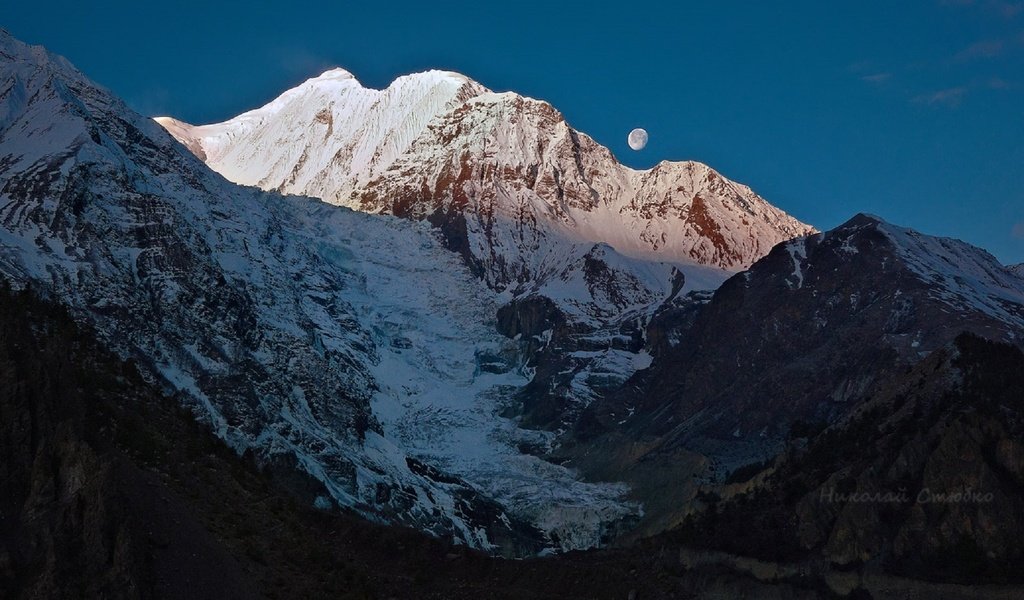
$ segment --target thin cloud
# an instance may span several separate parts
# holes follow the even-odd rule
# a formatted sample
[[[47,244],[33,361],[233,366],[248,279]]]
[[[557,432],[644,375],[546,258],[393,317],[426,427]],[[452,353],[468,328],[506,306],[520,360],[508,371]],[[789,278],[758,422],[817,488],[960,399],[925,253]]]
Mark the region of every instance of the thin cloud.
[[[848,72],[856,74],[861,74],[865,73],[870,72],[873,68],[871,61],[865,60],[861,60],[850,64],[846,67]]]
[[[921,94],[910,98],[911,103],[950,108],[956,108],[960,106],[968,94],[983,93],[987,91],[997,93],[1021,89],[1021,84],[1015,81],[1007,80],[997,76],[986,79],[978,79],[963,85],[941,89]]]
[[[1024,12],[1024,3],[1016,2],[1017,3],[1007,2],[995,2],[996,9],[1004,18],[1011,19]]]
[[[338,66],[322,56],[305,48],[295,47],[285,47],[276,49],[274,55],[279,66],[290,77],[313,77],[327,70]]]
[[[1000,16],[1006,20],[1012,19],[1024,12],[1024,2],[1001,0],[938,0],[941,6],[962,8],[969,7],[977,7]]]
[[[956,108],[961,104],[968,91],[965,86],[959,86],[935,91],[914,97],[912,101],[919,104],[923,104],[931,106],[944,106],[950,108]]]
[[[1013,227],[1011,231],[1013,237],[1020,239],[1024,239],[1024,222],[1017,222]]]
[[[976,42],[963,49],[954,56],[954,61],[962,63],[982,59],[994,58],[1002,55],[1006,48],[1006,42],[1001,39],[991,39]]]
[[[147,87],[141,91],[126,98],[127,103],[136,111],[141,114],[151,116],[158,116],[168,114],[168,107],[172,104],[170,94],[166,88],[156,85]]]
[[[895,75],[891,72],[881,70],[870,61],[865,60],[853,63],[847,66],[847,71],[856,76],[861,81],[873,85],[880,86],[892,80]]]
[[[860,80],[871,84],[880,85],[885,83],[892,79],[892,73],[886,72],[882,72],[878,73],[874,73],[861,76]]]

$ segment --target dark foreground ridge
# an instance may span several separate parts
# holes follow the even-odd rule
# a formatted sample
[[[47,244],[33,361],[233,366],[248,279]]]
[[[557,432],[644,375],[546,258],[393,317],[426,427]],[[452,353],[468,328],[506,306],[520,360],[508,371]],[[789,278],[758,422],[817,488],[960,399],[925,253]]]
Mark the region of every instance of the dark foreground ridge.
[[[661,598],[740,597],[763,598],[821,598],[872,597],[855,574],[841,574],[839,583],[826,584],[822,573],[798,573],[776,565],[765,575],[765,563],[683,547],[672,535],[647,540],[633,547],[515,561],[498,559],[439,541],[408,529],[373,525],[352,515],[310,509],[302,480],[257,469],[253,461],[235,454],[174,401],[161,395],[129,365],[97,346],[91,333],[73,322],[63,309],[3,286],[0,290],[0,453],[0,485],[0,597],[7,598]],[[891,591],[920,588],[934,597],[961,598],[964,590],[884,577],[880,582]],[[992,588],[993,597],[1012,597],[1012,588]],[[753,527],[768,537],[777,534],[769,528]]]
[[[841,569],[883,572],[928,580],[964,583],[1024,581],[1024,450],[1024,356],[1019,348],[964,334],[914,367],[878,386],[872,396],[855,414],[832,426],[801,422],[793,429],[788,450],[769,464],[735,472],[729,484],[705,495],[710,508],[669,535],[682,544],[695,544],[772,561],[826,561]]]
[[[145,382],[134,368],[104,351],[60,308],[6,287],[0,290],[0,489],[0,598],[18,598],[576,598],[681,597],[692,597],[706,580],[690,580],[669,553],[660,558],[615,551],[507,562],[442,542],[409,529],[373,525],[357,517],[307,508],[301,480],[279,478],[237,455],[182,409]],[[735,585],[760,587],[754,581]]]
[[[625,597],[637,585],[631,562],[594,557],[580,560],[503,562],[444,543],[409,529],[377,526],[353,516],[314,510],[302,495],[303,481],[277,478],[234,453],[174,401],[159,394],[133,368],[97,347],[91,335],[75,324],[62,309],[6,288],[0,290],[0,453],[0,503],[0,598],[161,598],[596,597]]]

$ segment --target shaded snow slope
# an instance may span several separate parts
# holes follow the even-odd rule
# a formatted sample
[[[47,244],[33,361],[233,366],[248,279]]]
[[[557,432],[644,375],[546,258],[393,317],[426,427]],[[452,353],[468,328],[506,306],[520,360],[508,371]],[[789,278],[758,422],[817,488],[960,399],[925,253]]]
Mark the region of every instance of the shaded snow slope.
[[[497,334],[492,323],[500,299],[443,246],[429,225],[350,211],[305,198],[278,196],[232,185],[211,172],[156,125],[86,79],[65,60],[19,42],[0,29],[0,272],[18,285],[31,285],[69,306],[78,317],[92,323],[110,347],[134,360],[239,451],[251,451],[268,464],[302,469],[324,483],[325,498],[372,518],[406,524],[469,544],[513,554],[596,545],[609,528],[638,510],[622,499],[623,486],[581,483],[572,471],[520,453],[517,444],[537,437],[498,415],[502,399],[528,380],[521,368],[520,344]],[[330,86],[348,86],[344,73],[329,74]],[[439,73],[438,86],[451,79]]]
[[[911,229],[894,225],[869,215],[858,215],[848,224],[848,230],[838,230],[845,234],[849,231],[856,232],[858,228],[873,228],[885,235],[895,249],[903,265],[927,285],[932,299],[948,306],[951,310],[965,315],[975,313],[984,314],[1012,327],[1024,329],[1024,289],[1020,275],[1003,265],[987,251],[957,239],[925,235]],[[843,246],[850,252],[857,251],[851,243]]]

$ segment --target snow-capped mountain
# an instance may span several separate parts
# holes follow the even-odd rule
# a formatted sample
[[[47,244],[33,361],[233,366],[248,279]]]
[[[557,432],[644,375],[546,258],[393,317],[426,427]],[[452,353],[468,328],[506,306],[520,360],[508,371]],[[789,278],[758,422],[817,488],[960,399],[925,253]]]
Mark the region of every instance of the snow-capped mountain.
[[[384,91],[365,89],[344,69],[333,69],[286,92],[267,105],[220,124],[196,127],[168,118],[156,119],[219,173],[236,183],[332,200],[345,198],[392,164],[435,116],[482,92],[483,88],[458,74],[436,71],[400,78]]]
[[[639,509],[624,498],[624,485],[582,483],[574,471],[519,452],[521,447],[544,447],[551,435],[523,430],[501,415],[506,399],[528,382],[529,368],[522,367],[524,343],[498,334],[495,321],[501,299],[442,244],[429,224],[355,212],[308,198],[282,196],[233,185],[214,173],[151,120],[136,114],[61,58],[21,43],[0,29],[0,274],[17,285],[29,285],[65,305],[95,328],[109,348],[136,361],[153,380],[161,383],[239,452],[250,451],[266,464],[305,471],[323,484],[320,504],[339,504],[376,519],[405,524],[475,546],[515,554],[594,545]],[[451,78],[437,74],[441,87]]]
[[[171,392],[228,443],[274,469],[299,469],[323,484],[317,501],[511,555],[596,546],[639,522],[641,534],[668,528],[690,509],[686,497],[713,466],[769,457],[794,422],[829,422],[849,413],[887,376],[902,372],[964,331],[1024,346],[1024,282],[1019,267],[1004,268],[990,254],[956,240],[928,237],[863,214],[825,235],[815,233],[699,163],[663,163],[648,171],[627,170],[591,139],[571,129],[550,105],[511,94],[493,94],[461,76],[436,72],[401,79],[385,91],[364,90],[345,72],[332,71],[227,124],[198,127],[140,117],[58,57],[18,42],[0,29],[0,275],[57,300],[100,333],[101,341]],[[343,206],[234,185],[213,172],[197,156],[262,188],[314,192]]]
[[[783,437],[794,419],[829,422],[857,404],[878,380],[916,362],[967,331],[992,340],[1024,347],[1024,288],[1019,277],[984,250],[955,239],[928,236],[863,213],[831,231],[782,243],[747,271],[731,278],[719,289],[691,323],[683,321],[681,331],[659,336],[665,340],[649,373],[652,380],[632,387],[643,391],[637,402],[672,405],[673,417],[650,420],[654,410],[638,411],[637,420],[649,419],[648,425],[663,432],[678,428],[672,435],[706,436],[758,443]],[[663,328],[671,324],[667,321],[655,324]]]
[[[643,351],[642,328],[659,306],[692,291],[716,289],[732,272],[747,267],[779,242],[814,231],[766,202],[747,187],[730,181],[707,166],[696,162],[664,162],[642,172],[621,165],[608,149],[568,125],[562,115],[548,103],[510,93],[494,93],[461,75],[434,71],[401,77],[384,90],[368,90],[339,68],[307,81],[264,106],[222,123],[196,127],[167,117],[156,120],[214,169],[235,182],[288,193],[304,194],[363,211],[429,222],[441,231],[448,247],[462,255],[468,266],[506,301],[549,298],[566,324],[535,331],[535,350],[548,350],[545,363],[561,365],[556,371],[535,371],[527,403],[549,403],[542,425],[555,430],[572,421],[578,409],[601,395],[600,389],[628,378],[650,358]]]
[[[813,231],[766,202],[747,187],[730,181],[703,164],[663,162],[642,172],[621,165],[607,149],[571,127],[550,104],[511,93],[494,93],[459,74],[433,71],[401,77],[382,91],[365,89],[346,71],[335,69],[301,84],[264,106],[219,124],[193,126],[168,118],[157,118],[169,131],[229,180],[270,190],[307,195],[360,210],[428,220],[437,225],[492,286],[502,289],[541,284],[566,265],[566,256],[590,250],[596,242],[606,244],[622,255],[683,265],[701,265],[730,270],[744,269],[778,242]]]
[[[749,269],[730,278],[709,297],[693,296],[694,303],[673,305],[657,313],[645,330],[651,365],[584,408],[574,440],[591,440],[572,449],[568,443],[555,451],[555,456],[581,466],[588,475],[629,482],[646,509],[635,531],[651,534],[680,522],[687,515],[700,488],[687,482],[715,481],[739,467],[773,459],[796,428],[823,428],[852,414],[876,395],[889,379],[905,377],[909,369],[966,332],[1024,349],[1024,287],[1021,278],[1004,267],[988,252],[958,240],[928,236],[862,213],[831,231],[781,243]]]

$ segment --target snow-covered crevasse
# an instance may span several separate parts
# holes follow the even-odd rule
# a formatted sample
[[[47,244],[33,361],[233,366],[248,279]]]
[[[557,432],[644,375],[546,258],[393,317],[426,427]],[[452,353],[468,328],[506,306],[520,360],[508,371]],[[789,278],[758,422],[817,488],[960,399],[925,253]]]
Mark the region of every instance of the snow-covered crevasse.
[[[622,486],[581,483],[572,471],[520,453],[516,444],[537,437],[496,414],[508,392],[526,381],[518,367],[517,344],[497,334],[491,323],[499,298],[442,245],[428,225],[354,212],[303,198],[277,196],[235,186],[212,173],[156,125],[83,77],[65,60],[19,42],[0,29],[0,272],[18,285],[32,285],[69,306],[75,315],[94,326],[104,342],[161,382],[239,451],[250,450],[266,463],[294,465],[320,480],[334,501],[376,519],[405,524],[483,548],[498,546],[511,553],[535,552],[556,537],[560,548],[596,545],[608,527],[638,509],[622,499]]]

